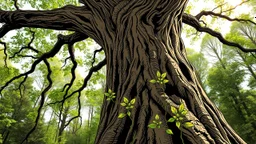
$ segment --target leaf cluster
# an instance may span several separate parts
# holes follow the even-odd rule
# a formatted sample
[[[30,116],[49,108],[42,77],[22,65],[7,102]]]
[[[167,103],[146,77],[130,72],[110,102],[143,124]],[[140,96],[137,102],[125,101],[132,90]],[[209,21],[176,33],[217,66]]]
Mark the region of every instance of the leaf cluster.
[[[115,94],[110,88],[106,94],[105,92],[105,97],[106,95],[108,102],[109,100],[113,101],[114,98],[115,100],[116,95],[115,97],[116,92]]]
[[[155,116],[155,120],[154,118],[153,123],[149,124],[148,127],[153,129],[156,128],[160,128],[162,123],[162,120],[161,122],[158,114],[156,114]]]
[[[125,113],[120,113],[118,117],[119,118],[124,118],[127,114],[130,118],[131,114],[131,111],[134,107],[135,102],[135,98],[129,101],[126,97],[123,98],[123,102],[119,104],[124,107],[125,107],[125,108],[127,112]]]
[[[167,74],[166,72],[161,74],[158,70],[156,74],[157,74],[157,79],[153,79],[149,81],[154,84],[155,83],[164,84],[169,82],[167,81],[169,80],[165,79]]]

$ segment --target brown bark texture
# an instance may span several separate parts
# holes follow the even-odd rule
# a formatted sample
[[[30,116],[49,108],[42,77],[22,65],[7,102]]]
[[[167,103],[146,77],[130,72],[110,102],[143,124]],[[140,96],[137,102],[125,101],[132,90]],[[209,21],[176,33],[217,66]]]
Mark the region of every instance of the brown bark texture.
[[[228,124],[219,110],[209,99],[200,84],[196,76],[195,71],[188,61],[183,43],[181,37],[182,24],[184,11],[188,0],[82,0],[83,6],[78,7],[74,6],[67,6],[59,9],[43,11],[0,11],[0,21],[6,24],[0,31],[0,38],[9,30],[24,27],[31,27],[75,31],[75,35],[68,40],[80,41],[84,38],[90,37],[96,41],[104,50],[106,57],[107,73],[106,90],[110,89],[116,93],[116,97],[115,102],[104,100],[101,113],[101,117],[95,144],[102,144],[176,144],[181,143],[180,132],[182,132],[185,143],[204,144],[245,143],[234,131]],[[167,123],[167,119],[174,115],[169,107],[173,106],[177,108],[183,102],[188,112],[184,120],[194,124],[193,128],[183,128],[179,129],[172,123]],[[125,96],[130,100],[136,98],[135,106],[131,111],[131,116],[120,119],[118,115],[127,111],[120,104]],[[159,84],[150,83],[149,81],[156,78],[157,70],[162,73],[166,72],[169,82],[165,84],[165,87]],[[147,127],[153,121],[156,114],[158,114],[162,123],[161,128],[152,129]],[[55,55],[53,54],[45,54],[37,63]],[[166,134],[168,128],[173,130],[173,135]],[[185,22],[190,23],[189,15],[185,15]],[[56,54],[59,50],[53,51]]]

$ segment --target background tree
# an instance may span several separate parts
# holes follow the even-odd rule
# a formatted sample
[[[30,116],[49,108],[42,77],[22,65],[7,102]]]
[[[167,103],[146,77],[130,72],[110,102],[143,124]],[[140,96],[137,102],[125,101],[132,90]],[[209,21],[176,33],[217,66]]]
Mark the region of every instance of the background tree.
[[[23,85],[19,85],[22,80],[20,79],[11,85],[6,88],[2,93],[0,100],[0,131],[2,138],[2,143],[19,143],[26,135],[34,125],[34,120],[37,113],[36,109],[33,109],[33,103],[36,98],[36,94],[38,91],[33,88],[32,85],[33,80],[29,77]],[[13,68],[13,66],[9,66],[9,70],[5,68],[4,64],[1,64],[1,84],[4,84],[10,77],[17,76],[19,73],[18,69]],[[38,129],[35,130],[35,133],[32,134],[32,138],[27,142],[31,143],[43,143],[42,138],[44,133],[41,132],[43,124],[41,119],[38,124]],[[3,51],[1,53],[3,56]],[[4,61],[4,59],[1,60]],[[16,88],[19,87],[19,89]]]
[[[239,134],[239,135],[245,139],[247,143],[254,143],[255,139],[255,122],[254,115],[255,107],[253,106],[255,102],[254,96],[252,96],[255,91],[253,87],[251,87],[251,83],[255,83],[255,79],[253,77],[254,74],[255,58],[252,54],[247,54],[221,44],[218,40],[208,35],[206,35],[203,39],[200,51],[204,53],[203,57],[208,57],[208,60],[210,60],[211,67],[209,70],[205,69],[205,65],[200,64],[204,61],[200,61],[199,53],[193,52],[189,52],[192,51],[188,49],[189,59],[196,69],[200,70],[204,70],[205,77],[205,81],[203,84],[207,89],[208,96],[213,100],[218,107],[223,113],[225,117],[229,123]],[[225,36],[229,39],[239,42],[242,46],[253,47],[253,41],[252,41],[255,37],[253,29],[250,25],[244,24],[234,23],[231,27],[230,32]]]
[[[204,88],[205,90],[206,88],[206,82],[208,70],[209,67],[208,64],[209,63],[203,54],[203,53],[196,52],[195,50],[187,48],[187,52],[188,58],[191,63],[195,68],[196,74],[199,80]]]
[[[239,48],[242,52],[255,53],[255,49],[227,40],[218,32],[200,24],[204,16],[210,15],[233,21],[255,23],[248,19],[232,19],[226,15],[236,7],[227,6],[222,1],[218,1],[219,5],[212,11],[205,10],[195,15],[184,13],[188,0],[158,0],[152,1],[138,0],[126,1],[102,0],[98,1],[92,0],[81,0],[82,6],[69,5],[63,6],[70,2],[57,4],[46,2],[36,3],[30,2],[32,6],[48,10],[39,11],[19,10],[18,1],[14,1],[15,10],[0,10],[0,22],[5,24],[0,28],[0,38],[11,30],[25,27],[26,32],[16,36],[17,43],[7,44],[2,42],[6,56],[16,57],[26,57],[31,64],[26,67],[22,73],[10,79],[1,87],[0,92],[6,89],[17,79],[24,79],[20,82],[21,86],[42,62],[45,66],[47,83],[41,92],[39,105],[34,127],[28,133],[23,142],[28,140],[31,135],[39,125],[42,110],[45,105],[47,95],[54,87],[53,70],[49,59],[64,51],[69,55],[63,58],[71,62],[70,72],[72,76],[68,83],[63,86],[63,100],[58,100],[53,103],[61,103],[61,107],[72,97],[77,97],[79,107],[82,93],[93,73],[97,71],[106,65],[106,81],[105,96],[103,102],[100,121],[95,143],[182,143],[245,143],[228,124],[221,113],[214,104],[210,101],[196,76],[195,72],[187,59],[185,49],[181,37],[182,23],[188,24],[200,32],[205,32],[217,38],[224,44]],[[94,59],[99,51],[104,50],[105,58],[99,62],[93,60],[91,68],[81,84],[76,90],[72,90],[76,76],[77,61],[74,50],[75,44],[89,37],[96,41],[102,48],[94,52],[92,58]],[[52,41],[55,35],[45,34],[47,41],[54,43],[53,47],[42,47],[41,43],[33,44],[34,39],[38,39],[29,28],[37,28],[72,31],[68,34],[60,32],[56,41]],[[128,100],[131,100],[129,104],[135,104],[129,115],[120,119],[120,113],[125,113],[127,108],[119,104],[124,101],[126,106]],[[168,118],[177,118],[177,108],[180,112],[187,111],[183,119],[176,120],[176,124],[166,122]],[[161,121],[160,128],[151,129],[147,126],[155,120]],[[154,82],[161,77],[166,79],[163,84]],[[16,45],[23,42],[25,46],[20,48]],[[109,95],[114,95],[116,96],[109,99]],[[32,39],[27,41],[31,34]],[[25,4],[21,0],[20,5]],[[179,133],[184,136],[181,139]]]

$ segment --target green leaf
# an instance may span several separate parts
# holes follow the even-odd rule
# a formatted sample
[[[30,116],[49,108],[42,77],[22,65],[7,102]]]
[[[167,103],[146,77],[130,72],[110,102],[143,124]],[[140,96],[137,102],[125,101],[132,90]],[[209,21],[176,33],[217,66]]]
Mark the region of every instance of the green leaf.
[[[156,128],[157,125],[153,123],[148,125],[149,128],[154,128],[152,129]]]
[[[126,103],[120,103],[121,106],[126,106]]]
[[[175,118],[171,118],[167,121],[170,122],[174,122],[175,120]]]
[[[108,93],[112,93],[112,90],[110,89],[108,89]]]
[[[119,118],[123,118],[127,115],[124,113],[120,113],[118,117]]]
[[[168,83],[170,81],[166,79],[162,82],[164,83]]]
[[[135,103],[135,98],[131,100],[130,103],[133,104]]]
[[[179,117],[178,120],[181,121],[185,118],[182,117]]]
[[[163,80],[166,76],[166,72],[162,74],[161,77]]]
[[[129,100],[125,97],[124,96],[124,101],[127,105],[129,102]]]
[[[109,93],[105,93],[105,96],[110,96],[110,94]]]
[[[107,101],[111,100],[111,98],[107,98]]]
[[[174,134],[173,133],[171,129],[167,129],[166,132],[166,133],[172,135],[170,134]]]
[[[188,111],[186,110],[184,110],[180,113],[185,116],[186,115]]]
[[[160,78],[161,76],[161,74],[158,70],[157,72],[157,77]]]
[[[189,128],[195,126],[190,122],[186,122],[183,124],[185,128]]]
[[[156,83],[156,81],[157,80],[154,79],[150,80],[150,83]]]
[[[179,129],[181,124],[180,121],[176,121],[176,125]]]
[[[157,114],[156,113],[155,120],[159,120],[159,115]]]
[[[158,125],[157,124],[157,128],[160,128],[162,126]]]
[[[130,118],[131,113],[129,110],[127,113],[127,114]]]
[[[178,110],[181,114],[183,112],[185,107],[183,102],[179,107],[179,110]]]
[[[171,106],[171,110],[173,114],[177,114],[177,109],[175,107]]]

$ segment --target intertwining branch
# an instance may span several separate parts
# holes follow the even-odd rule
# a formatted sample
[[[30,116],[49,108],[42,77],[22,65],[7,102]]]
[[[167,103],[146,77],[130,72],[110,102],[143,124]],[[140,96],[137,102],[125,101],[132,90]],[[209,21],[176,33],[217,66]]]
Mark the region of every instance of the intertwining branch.
[[[213,36],[214,37],[216,37],[221,42],[226,45],[236,47],[240,49],[241,51],[246,52],[254,52],[255,54],[256,50],[256,49],[249,48],[245,48],[239,44],[234,42],[232,42],[224,38],[222,34],[207,27],[205,27],[201,26],[200,22],[199,21],[196,17],[189,14],[184,13],[183,16],[183,21],[184,23],[189,25],[193,27],[198,31],[201,32],[205,32]],[[237,19],[244,22],[250,22],[250,20]]]
[[[248,2],[250,0],[244,1],[237,5],[233,7],[223,11],[222,6],[226,4],[226,3],[221,4],[215,8],[213,10],[209,11],[204,10],[194,16],[186,13],[183,14],[183,23],[184,23],[191,26],[200,32],[204,32],[209,34],[212,36],[217,38],[221,42],[226,45],[239,48],[242,51],[247,53],[250,52],[256,53],[256,49],[254,48],[246,48],[242,46],[238,43],[230,41],[224,38],[222,34],[219,32],[215,31],[208,27],[207,27],[206,23],[202,20],[200,19],[204,16],[212,16],[218,18],[224,19],[231,22],[235,21],[243,23],[247,23],[251,24],[256,25],[256,23],[253,21],[249,19],[236,18],[232,18],[224,14],[224,13],[229,12],[233,10],[239,6]],[[220,9],[220,12],[215,12],[213,11],[217,9]],[[199,22],[203,22],[205,25],[206,26],[201,26],[201,23]]]
[[[35,123],[35,125],[27,135],[23,142],[25,142],[29,136],[35,129],[38,123],[40,116],[41,109],[43,108],[45,101],[45,96],[46,92],[50,89],[52,85],[51,72],[50,64],[48,63],[47,59],[55,56],[60,50],[63,45],[68,44],[68,48],[69,56],[73,65],[71,72],[72,76],[71,81],[64,86],[65,93],[62,102],[62,107],[65,100],[74,95],[67,96],[68,92],[73,84],[76,77],[75,72],[77,65],[73,51],[73,45],[77,42],[84,40],[88,37],[83,30],[88,30],[86,31],[92,32],[92,25],[90,20],[92,16],[90,11],[86,11],[86,7],[82,7],[68,6],[58,9],[47,11],[25,11],[19,10],[15,0],[16,11],[6,11],[0,10],[0,22],[5,24],[0,28],[0,39],[11,30],[18,29],[23,27],[38,28],[44,28],[58,30],[64,30],[75,31],[75,33],[67,36],[58,35],[58,40],[50,51],[42,54],[40,57],[28,56],[22,56],[23,57],[31,57],[35,59],[30,69],[26,72],[14,77],[5,83],[5,85],[0,88],[0,92],[15,80],[24,77],[23,81],[21,82],[19,88],[25,82],[29,74],[33,73],[39,63],[44,62],[47,67],[48,73],[47,78],[49,85],[42,91],[41,96],[41,101],[40,105],[38,109],[38,114]],[[35,33],[31,31],[32,35],[32,40],[27,44],[29,45],[21,47],[19,51],[15,52],[10,58],[13,58],[17,56],[21,56],[20,54],[24,49],[29,49],[36,53],[39,53],[39,51],[31,46],[32,42],[33,42]],[[104,66],[107,61],[104,60],[96,66],[92,67],[88,75],[85,79],[85,83],[86,83],[87,83],[92,75],[92,73],[98,70]],[[78,116],[73,117],[68,121],[66,125],[70,124],[70,121],[80,116],[80,111],[81,107],[80,102],[81,91],[87,86],[84,84],[80,89],[75,92],[79,92],[78,101]],[[6,56],[5,63],[7,59],[7,47],[5,42],[1,42],[4,46],[4,52]],[[92,37],[94,36],[90,35]]]

